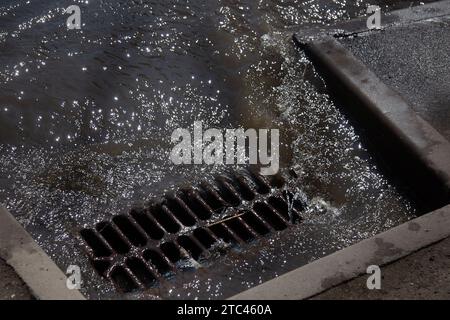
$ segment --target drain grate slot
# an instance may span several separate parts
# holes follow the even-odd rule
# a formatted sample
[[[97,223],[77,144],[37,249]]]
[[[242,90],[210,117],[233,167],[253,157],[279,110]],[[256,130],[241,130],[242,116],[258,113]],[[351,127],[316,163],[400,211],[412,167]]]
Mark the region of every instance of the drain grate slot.
[[[174,197],[167,200],[166,204],[168,208],[175,217],[185,226],[193,226],[196,222],[194,215],[184,202],[178,198]]]
[[[95,257],[105,257],[109,256],[113,253],[112,252],[100,237],[97,233],[96,231],[89,229],[84,229],[80,231],[80,232],[81,237],[83,238],[92,250]]]
[[[276,173],[278,174],[271,176],[270,181],[271,186],[277,188],[281,188],[286,182],[282,175],[280,173]]]
[[[289,207],[285,200],[283,198],[279,197],[269,197],[268,199],[268,203],[279,213],[284,216],[284,218],[288,219],[289,221]]]
[[[210,218],[212,214],[212,210],[208,205],[200,196],[195,190],[188,190],[190,191],[184,190],[186,191],[181,192],[179,196],[182,200],[191,210],[198,218],[202,220],[206,220]]]
[[[277,211],[285,220],[290,221],[296,221],[300,219],[299,215],[297,211],[294,207],[289,208],[288,204],[283,197],[278,196],[276,197],[270,197],[268,200],[269,205]]]
[[[150,238],[154,240],[159,240],[163,238],[164,234],[164,232],[153,219],[148,216],[145,211],[139,211],[133,210],[130,214],[139,225]]]
[[[222,177],[220,177],[216,179],[218,183],[217,184],[219,188],[219,193],[223,199],[227,202],[229,206],[238,206],[241,202],[241,200],[238,194],[231,185],[226,180],[226,178]]]
[[[215,189],[209,185],[205,183],[202,183],[201,188],[199,188],[201,195],[205,201],[214,211],[218,211],[228,205],[224,201]]]
[[[250,174],[253,179],[252,180],[255,184],[256,189],[259,194],[266,194],[270,192],[271,187],[269,183],[266,178],[260,175],[255,173],[254,171],[250,171]]]
[[[144,251],[143,255],[144,259],[152,264],[161,275],[166,275],[172,272],[173,268],[172,267],[166,259],[158,252],[154,250],[149,249],[149,250]]]
[[[156,205],[151,208],[151,212],[153,216],[160,224],[166,231],[173,234],[178,232],[181,228],[180,224],[177,221],[173,216],[171,212],[163,205]]]
[[[244,200],[250,201],[254,199],[256,195],[255,191],[254,191],[248,183],[247,179],[241,175],[236,175],[235,178],[235,183],[240,194]]]
[[[223,224],[216,224],[209,227],[210,229],[218,238],[227,243],[235,243],[239,242],[229,228],[227,227]]]
[[[244,220],[247,225],[252,226],[253,230],[255,230],[259,235],[263,236],[269,233],[270,229],[268,225],[256,215],[253,213],[249,211],[247,211],[240,217]]]
[[[186,250],[191,256],[193,258],[197,261],[204,250],[204,248],[188,236],[183,235],[183,236],[178,237],[178,244]]]
[[[137,227],[133,225],[133,224],[127,217],[122,215],[118,215],[113,218],[113,221],[122,232],[127,238],[134,246],[142,246],[146,245],[147,241],[146,238]]]
[[[237,235],[243,240],[246,242],[248,242],[254,239],[256,237],[255,236],[250,229],[240,217],[238,217],[225,221],[226,225]]]
[[[206,249],[209,249],[217,240],[218,239],[214,237],[213,234],[202,228],[197,228],[199,229],[194,230],[193,235]]]
[[[128,244],[120,234],[110,223],[106,222],[100,222],[97,226],[97,230],[109,244],[115,251],[121,254],[125,254],[129,252],[130,248]]]
[[[101,260],[94,260],[93,263],[93,265],[95,269],[99,274],[104,276],[110,268],[111,264],[109,261]]]
[[[273,232],[286,229],[289,225],[301,221],[300,214],[305,206],[289,189],[283,176],[274,176],[268,179],[257,172],[248,170],[226,176],[219,176],[210,183],[202,182],[199,186],[175,190],[158,201],[154,201],[141,208],[132,209],[128,214],[117,215],[109,221],[102,221],[93,228],[80,230],[80,237],[86,245],[87,252],[94,268],[99,274],[113,282],[118,289],[125,292],[158,286],[172,277],[179,270],[192,270],[202,263],[217,256],[217,252],[224,253],[229,252],[222,245],[226,242],[232,248],[249,244],[260,237],[266,236]]]
[[[132,258],[128,258],[125,263],[134,276],[147,288],[154,286],[157,282],[156,278],[151,271],[147,266],[141,259],[134,257]]]
[[[182,259],[182,254],[178,246],[171,242],[166,242],[162,244],[160,248],[161,250],[168,259],[173,263],[175,263]]]
[[[256,202],[253,208],[256,214],[266,221],[268,223],[276,230],[283,230],[287,228],[287,224],[285,222],[270,206],[263,202]]]
[[[139,287],[130,274],[124,267],[118,266],[116,267],[115,267],[111,273],[111,278],[118,288],[120,290],[124,292],[130,292],[135,290],[139,288]]]

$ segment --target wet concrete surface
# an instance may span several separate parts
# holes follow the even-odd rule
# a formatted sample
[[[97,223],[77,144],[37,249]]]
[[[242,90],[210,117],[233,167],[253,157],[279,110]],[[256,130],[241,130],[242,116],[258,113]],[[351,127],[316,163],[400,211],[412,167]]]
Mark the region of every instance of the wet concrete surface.
[[[375,31],[367,34],[340,40],[354,55],[362,61],[386,83],[402,95],[419,115],[431,124],[445,137],[450,140],[450,39],[448,35],[450,31],[450,17],[439,17],[402,26],[393,27],[379,32]]]
[[[368,290],[366,284],[368,276],[361,276],[350,281],[328,290],[312,298],[313,299],[420,299],[435,299],[450,300],[450,237],[437,243],[422,249],[406,257],[381,268],[381,290]]]

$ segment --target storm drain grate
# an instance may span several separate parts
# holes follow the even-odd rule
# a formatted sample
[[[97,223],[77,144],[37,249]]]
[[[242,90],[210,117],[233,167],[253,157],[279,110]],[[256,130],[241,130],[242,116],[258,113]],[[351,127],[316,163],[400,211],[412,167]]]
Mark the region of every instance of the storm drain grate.
[[[273,232],[282,230],[301,220],[300,213],[304,208],[303,203],[295,198],[293,194],[286,185],[286,179],[280,175],[273,176],[269,179],[261,175],[256,170],[246,170],[230,175],[217,177],[214,182],[204,182],[195,187],[180,190],[171,194],[166,194],[161,201],[149,203],[146,207],[132,210],[128,214],[115,216],[112,220],[98,223],[94,228],[81,230],[80,234],[86,245],[85,247],[94,268],[102,276],[112,281],[119,290],[125,292],[158,286],[163,281],[174,276],[177,271],[199,267],[205,261],[218,254],[222,254],[228,246],[242,245]]]

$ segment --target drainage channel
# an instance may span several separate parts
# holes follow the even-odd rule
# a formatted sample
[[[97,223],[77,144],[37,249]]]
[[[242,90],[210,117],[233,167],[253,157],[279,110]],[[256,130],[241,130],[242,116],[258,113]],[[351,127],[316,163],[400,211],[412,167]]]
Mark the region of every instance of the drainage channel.
[[[304,202],[296,197],[287,186],[286,179],[294,179],[295,173],[291,170],[291,176],[285,178],[281,174],[267,179],[252,168],[228,175],[217,177],[214,182],[204,182],[198,185],[168,193],[160,200],[148,203],[145,207],[132,209],[128,214],[118,215],[107,221],[102,221],[91,228],[81,229],[80,234],[85,248],[94,269],[105,279],[111,281],[119,292],[128,292],[157,287],[163,282],[176,276],[178,272],[202,267],[204,263],[213,260],[218,255],[226,254],[228,248],[234,246],[243,247],[256,239],[271,233],[283,230],[301,221],[301,213],[305,206]]]

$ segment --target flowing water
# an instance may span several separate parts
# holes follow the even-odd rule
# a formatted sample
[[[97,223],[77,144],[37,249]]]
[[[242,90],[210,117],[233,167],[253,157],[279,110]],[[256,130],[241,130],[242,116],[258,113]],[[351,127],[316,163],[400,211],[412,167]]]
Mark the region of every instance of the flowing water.
[[[171,148],[170,137],[173,130],[180,127],[192,128],[194,120],[203,120],[204,127],[227,128],[279,128],[281,136],[281,164],[283,168],[295,167],[301,178],[301,192],[308,196],[308,207],[305,223],[265,239],[258,250],[234,252],[213,265],[223,276],[210,277],[207,266],[202,272],[184,274],[175,280],[172,288],[129,297],[152,298],[219,298],[228,296],[406,221],[417,214],[412,204],[383,176],[353,128],[329,98],[320,78],[304,55],[294,47],[291,37],[294,30],[313,24],[322,24],[363,15],[368,4],[379,4],[385,10],[412,5],[411,1],[389,1],[261,0],[257,1],[217,0],[200,1],[98,0],[45,1],[41,0],[2,0],[0,8],[0,201],[11,211],[64,271],[69,264],[80,264],[83,272],[83,292],[92,298],[115,297],[115,291],[90,268],[75,236],[80,228],[126,211],[135,204],[159,195],[174,186],[213,176],[224,168],[203,166],[173,166],[168,157]],[[81,7],[81,30],[67,30],[65,8],[75,3]]]

